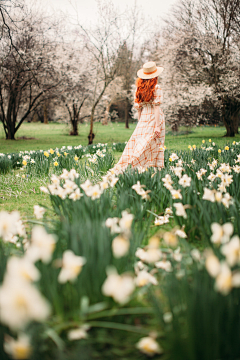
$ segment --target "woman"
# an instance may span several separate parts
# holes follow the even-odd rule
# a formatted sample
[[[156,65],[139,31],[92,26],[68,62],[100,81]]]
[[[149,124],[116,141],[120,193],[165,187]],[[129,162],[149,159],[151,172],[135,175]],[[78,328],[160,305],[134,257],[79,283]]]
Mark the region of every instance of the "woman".
[[[157,85],[158,77],[163,71],[163,67],[156,67],[155,62],[149,62],[143,65],[143,69],[140,69],[137,74],[138,78],[136,83],[137,87],[134,106],[138,111],[138,124],[127,144],[119,161],[115,166],[114,169],[117,173],[126,169],[128,165],[141,168],[154,167],[161,169],[164,165],[164,151],[165,129],[165,124],[164,115],[160,107],[162,100],[162,91],[159,85]]]

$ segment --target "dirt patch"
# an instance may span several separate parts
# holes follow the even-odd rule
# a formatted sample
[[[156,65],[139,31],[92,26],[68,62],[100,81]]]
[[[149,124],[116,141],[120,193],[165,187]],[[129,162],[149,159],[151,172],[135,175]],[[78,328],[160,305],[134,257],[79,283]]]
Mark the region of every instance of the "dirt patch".
[[[36,138],[35,137],[31,137],[21,136],[23,137],[18,137],[17,140],[36,140]]]

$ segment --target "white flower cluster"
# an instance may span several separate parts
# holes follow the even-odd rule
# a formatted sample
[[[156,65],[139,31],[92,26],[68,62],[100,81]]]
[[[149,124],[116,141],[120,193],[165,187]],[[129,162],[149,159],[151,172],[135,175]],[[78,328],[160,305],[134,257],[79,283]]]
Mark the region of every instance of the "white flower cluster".
[[[122,218],[118,218],[116,217],[112,218],[108,218],[105,223],[106,226],[111,229],[111,233],[113,234],[118,233],[119,235],[113,239],[112,243],[112,247],[113,255],[117,258],[119,258],[127,254],[129,250],[130,244],[129,237],[130,239],[131,233],[131,229],[132,223],[134,216],[126,211],[122,211]]]
[[[20,214],[18,211],[14,211],[11,213],[9,213],[5,211],[1,211],[0,214],[0,238],[2,238],[4,242],[10,242],[16,244],[17,246],[21,245],[17,242],[19,241],[19,237],[24,237],[25,239],[26,233],[25,228],[23,223],[21,219],[20,218]]]
[[[7,325],[14,330],[22,330],[32,321],[44,321],[50,313],[50,307],[47,301],[43,297],[33,283],[34,282],[40,279],[40,271],[35,267],[34,262],[41,260],[48,263],[51,259],[52,253],[54,249],[56,241],[51,234],[46,233],[45,229],[39,226],[33,227],[31,243],[27,250],[26,254],[21,258],[13,256],[8,259],[6,271],[3,282],[0,288],[0,318],[2,323]]]
[[[152,191],[150,190],[145,191],[143,188],[144,186],[145,188],[145,185],[141,185],[139,180],[138,182],[137,180],[137,184],[133,185],[132,188],[133,189],[137,192],[136,193],[142,197],[142,199],[149,200],[150,198],[148,194]]]
[[[79,199],[84,195],[80,191],[80,189],[74,181],[74,180],[78,178],[79,176],[75,169],[71,169],[69,172],[64,168],[61,176],[52,175],[51,180],[52,183],[46,187],[40,187],[40,190],[45,193],[53,195],[58,196],[62,199],[66,199],[68,195],[68,197],[74,201]],[[85,192],[85,194],[93,200],[100,198],[100,197],[104,190],[115,185],[119,179],[115,175],[109,172],[102,178],[102,181],[94,185],[88,179],[80,185],[81,189]],[[64,184],[61,187],[61,181]]]
[[[212,250],[206,250],[206,260],[205,265],[208,272],[215,280],[215,289],[224,295],[226,295],[230,292],[232,288],[236,287],[240,287],[240,269],[236,269],[232,270],[231,268],[235,267],[240,265],[240,241],[239,236],[236,235],[231,238],[234,230],[232,223],[226,223],[222,226],[216,222],[211,225],[212,232],[211,241],[219,246],[221,253],[225,256],[225,260],[221,261],[218,258],[213,252]]]

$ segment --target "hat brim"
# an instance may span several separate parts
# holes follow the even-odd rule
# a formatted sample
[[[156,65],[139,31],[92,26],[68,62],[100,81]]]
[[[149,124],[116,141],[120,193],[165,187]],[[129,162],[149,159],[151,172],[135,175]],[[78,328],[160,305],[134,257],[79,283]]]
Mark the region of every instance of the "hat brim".
[[[143,69],[141,69],[137,72],[137,76],[142,79],[150,79],[154,78],[158,76],[163,72],[164,68],[162,67],[157,67],[157,71],[153,73],[148,75],[145,73],[144,73]]]

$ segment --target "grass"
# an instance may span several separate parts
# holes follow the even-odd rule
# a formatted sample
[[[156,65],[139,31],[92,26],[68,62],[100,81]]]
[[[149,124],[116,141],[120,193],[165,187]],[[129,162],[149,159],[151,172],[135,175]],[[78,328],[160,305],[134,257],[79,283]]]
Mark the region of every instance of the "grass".
[[[50,203],[49,196],[43,193],[39,190],[40,186],[44,186],[49,182],[49,178],[42,178],[32,177],[23,179],[18,171],[13,171],[6,175],[0,175],[0,211],[3,210],[11,212],[12,211],[17,210],[20,212],[23,219],[28,218],[28,219],[35,218],[33,214],[33,205],[40,204],[47,207],[50,207]]]
[[[48,124],[30,123],[24,123],[17,134],[17,138],[22,136],[33,137],[36,139],[26,140],[22,139],[14,141],[5,140],[2,127],[0,130],[0,152],[9,153],[27,150],[31,150],[46,149],[60,147],[64,145],[87,145],[87,138],[89,127],[85,125],[79,125],[79,136],[74,137],[68,136],[69,130],[68,125],[54,123]],[[5,176],[0,176],[0,210],[4,210],[8,211],[19,210],[23,218],[33,218],[33,205],[38,204],[50,206],[49,197],[40,192],[39,187],[48,183],[50,179],[42,177],[41,178],[31,177],[27,179],[22,179],[22,174],[17,171],[13,171]],[[209,139],[210,139],[220,146],[224,146],[228,142],[232,142],[233,138],[224,138],[225,129],[222,127],[199,127],[193,129],[189,135],[166,135],[165,145],[170,149],[174,151],[179,150],[186,150],[189,144],[199,146],[201,145],[203,138],[206,142],[206,146],[210,146]],[[106,127],[97,122],[94,126],[94,130],[96,134],[95,143],[101,142],[102,143],[124,142],[128,140],[135,128],[135,124],[130,124],[130,129],[125,129],[123,124],[111,124]],[[122,153],[120,152],[114,152],[115,161],[118,161]],[[240,135],[237,135],[234,140],[239,141]],[[182,127],[181,131],[187,130]]]
[[[65,124],[52,123],[48,124],[32,123],[24,123],[16,135],[16,140],[5,140],[3,128],[4,127],[0,126],[0,152],[7,153],[17,152],[27,150],[36,150],[60,147],[64,145],[70,145],[75,146],[80,144],[83,145],[87,145],[88,141],[87,137],[89,130],[89,125],[79,125],[79,136],[69,136],[69,127]],[[203,138],[208,143],[209,138],[220,146],[224,145],[228,142],[232,142],[233,138],[228,138],[224,137],[225,131],[225,127],[198,127],[191,129],[191,133],[187,135],[166,135],[165,145],[172,150],[186,150],[189,144],[199,146],[201,145]],[[123,142],[128,141],[135,128],[136,124],[131,124],[129,129],[126,130],[123,123],[115,124],[109,124],[107,127],[97,122],[94,126],[95,138],[93,143],[106,143]],[[22,136],[35,138],[33,139],[18,139]],[[234,140],[239,141],[240,139],[240,135],[236,135]],[[181,131],[188,130],[181,127]]]

